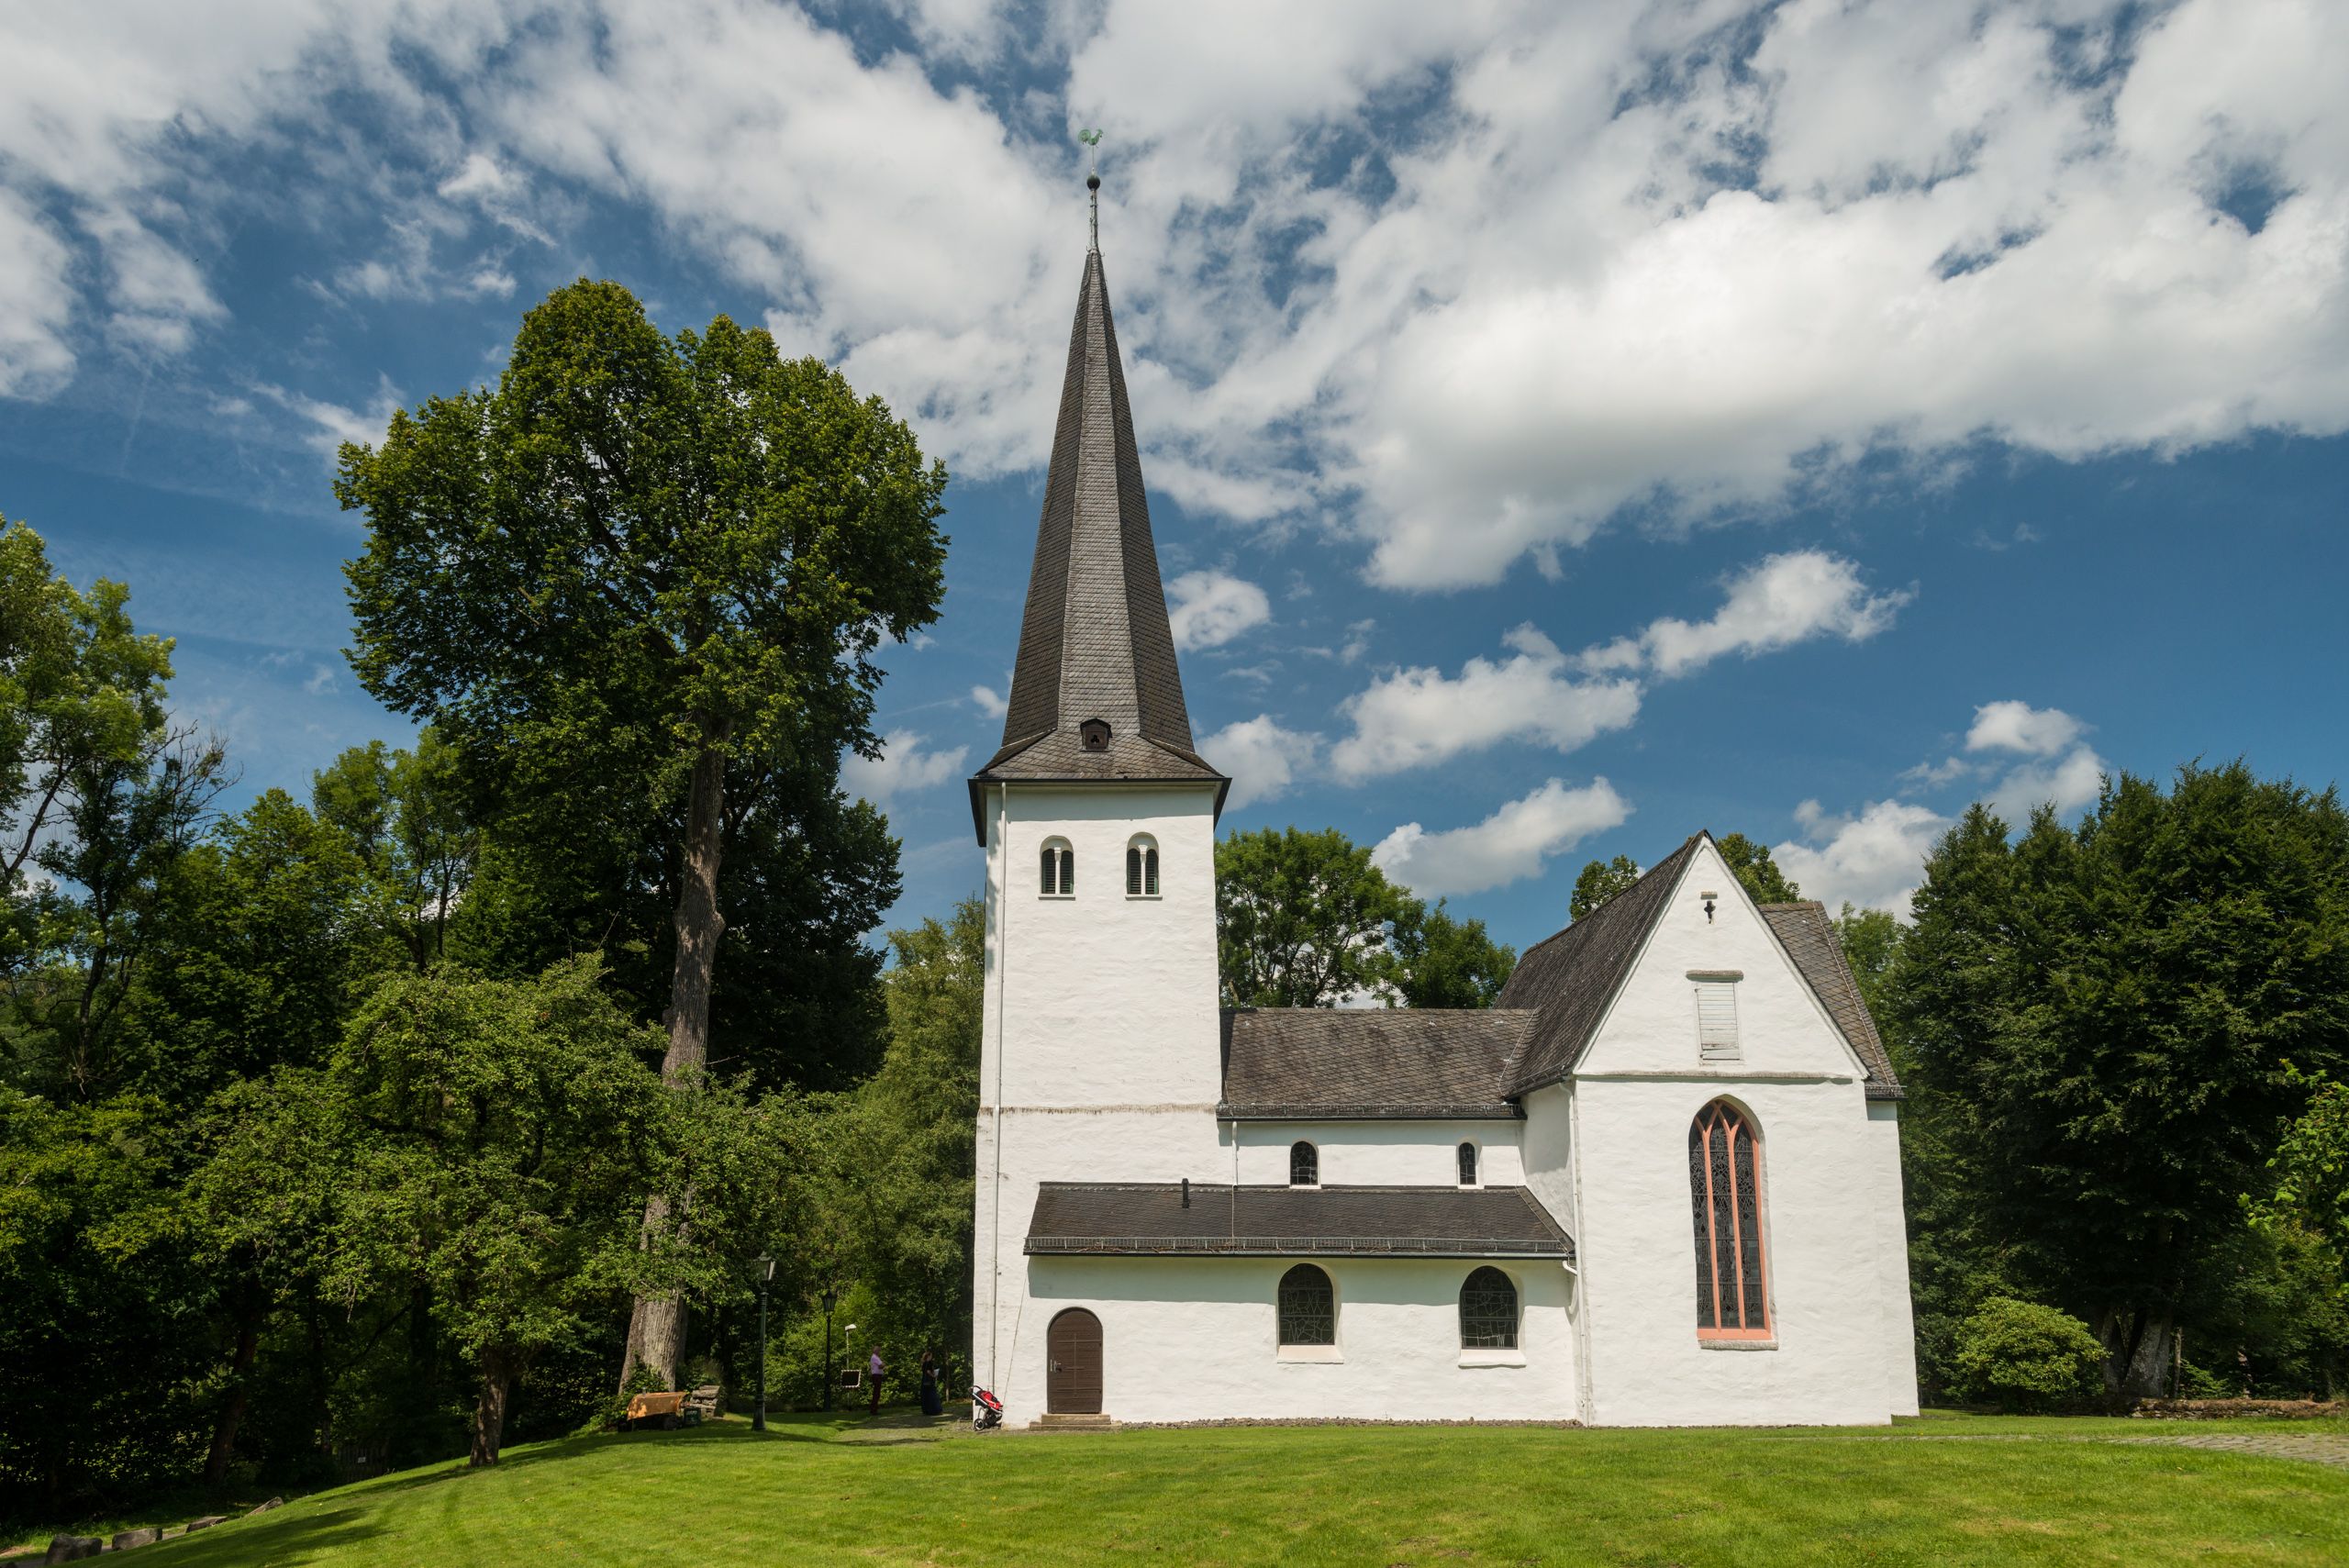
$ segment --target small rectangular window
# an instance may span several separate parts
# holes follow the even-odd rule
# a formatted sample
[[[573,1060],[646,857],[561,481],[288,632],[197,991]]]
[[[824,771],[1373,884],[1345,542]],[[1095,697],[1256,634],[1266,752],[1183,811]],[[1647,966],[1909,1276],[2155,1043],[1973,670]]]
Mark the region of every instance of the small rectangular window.
[[[1695,984],[1700,1053],[1704,1060],[1736,1059],[1740,1053],[1734,983],[1709,981]]]

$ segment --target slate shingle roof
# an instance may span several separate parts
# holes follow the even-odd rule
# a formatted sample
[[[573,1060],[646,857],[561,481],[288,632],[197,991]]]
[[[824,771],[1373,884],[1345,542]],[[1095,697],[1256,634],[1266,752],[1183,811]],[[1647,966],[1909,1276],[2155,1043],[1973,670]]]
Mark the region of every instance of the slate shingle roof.
[[[1882,1040],[1866,1007],[1824,905],[1817,901],[1760,905],[1761,911],[1867,1070],[1866,1098],[1898,1100],[1905,1097]]]
[[[1085,259],[1001,748],[970,782],[974,827],[985,842],[982,786],[997,779],[1184,779],[1229,783],[1196,753],[1166,610],[1101,258],[1095,250]],[[1077,742],[1078,725],[1097,717],[1110,723],[1114,743],[1107,752],[1085,752]]]
[[[1695,835],[1625,890],[1523,954],[1497,1001],[1501,1007],[1539,1009],[1541,1016],[1522,1051],[1506,1071],[1500,1092],[1513,1097],[1564,1079],[1572,1070],[1625,979],[1687,863],[1705,834]]]
[[[1223,1103],[1218,1114],[1232,1119],[1384,1118],[1510,1118],[1522,1114],[1500,1094],[1501,1073],[1532,1029],[1538,1015],[1524,1010],[1331,1009],[1227,1009],[1222,1016],[1224,1051]]]
[[[1125,1255],[1523,1257],[1575,1258],[1574,1240],[1524,1187],[1327,1186],[1315,1188],[1193,1184],[1185,1208],[1181,1184],[1044,1184],[1040,1187],[1024,1249],[1030,1255]]]

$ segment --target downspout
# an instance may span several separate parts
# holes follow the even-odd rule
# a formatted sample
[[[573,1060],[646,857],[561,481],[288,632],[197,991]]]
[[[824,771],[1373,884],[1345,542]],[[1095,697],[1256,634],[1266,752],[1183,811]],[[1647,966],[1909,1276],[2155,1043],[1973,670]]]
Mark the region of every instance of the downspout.
[[[1000,1396],[1004,1391],[998,1374],[1000,1267],[1000,1205],[1002,1173],[1004,1072],[1008,962],[1008,781],[998,784],[998,810],[993,871],[997,895],[996,1029],[992,1137],[993,1161],[991,1189],[988,1387]]]

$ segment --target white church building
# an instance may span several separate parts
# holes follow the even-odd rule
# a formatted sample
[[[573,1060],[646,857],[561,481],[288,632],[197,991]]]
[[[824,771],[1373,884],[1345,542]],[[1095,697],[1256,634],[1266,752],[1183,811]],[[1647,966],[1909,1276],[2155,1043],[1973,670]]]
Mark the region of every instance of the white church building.
[[[986,855],[987,959],[977,1153],[974,1379],[1003,1398],[1008,1426],[1234,1419],[1540,1420],[1615,1425],[1878,1423],[1917,1408],[1894,1073],[1819,904],[1756,905],[1700,831],[1620,895],[1526,952],[1493,1010],[1237,1010],[1219,1007],[1213,845],[1228,780],[1195,751],[1156,558],[1098,246],[1086,255],[1001,750],[969,781],[974,824]]]

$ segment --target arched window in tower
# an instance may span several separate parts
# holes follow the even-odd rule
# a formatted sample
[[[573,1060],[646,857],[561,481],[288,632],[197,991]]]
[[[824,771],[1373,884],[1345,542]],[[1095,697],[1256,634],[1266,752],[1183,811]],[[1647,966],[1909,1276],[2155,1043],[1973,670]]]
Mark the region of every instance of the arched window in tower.
[[[1157,897],[1160,894],[1159,867],[1159,851],[1153,840],[1148,835],[1137,835],[1130,841],[1126,860],[1126,890],[1128,897]]]
[[[1756,1137],[1745,1115],[1726,1101],[1716,1101],[1703,1109],[1692,1123],[1688,1141],[1696,1272],[1697,1318],[1699,1340],[1765,1340],[1770,1338],[1761,1184],[1762,1161]]]
[[[1478,1267],[1468,1275],[1461,1290],[1459,1302],[1461,1345],[1463,1349],[1515,1349],[1518,1343],[1519,1296],[1512,1279],[1498,1269],[1488,1265]]]
[[[1056,838],[1046,840],[1041,849],[1041,895],[1047,897],[1068,897],[1074,895],[1074,851],[1065,840]]]
[[[1318,1150],[1310,1141],[1299,1140],[1293,1144],[1290,1152],[1290,1184],[1297,1186],[1313,1186],[1319,1184],[1318,1167]]]
[[[1464,1187],[1475,1186],[1478,1182],[1478,1149],[1473,1141],[1463,1141],[1457,1147],[1458,1184]]]
[[[1309,1263],[1298,1263],[1286,1273],[1279,1283],[1277,1296],[1278,1334],[1280,1346],[1334,1346],[1335,1305],[1333,1285],[1325,1270]]]

